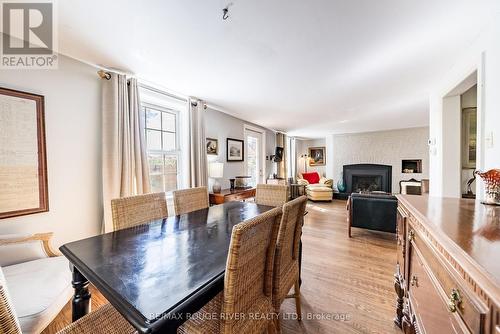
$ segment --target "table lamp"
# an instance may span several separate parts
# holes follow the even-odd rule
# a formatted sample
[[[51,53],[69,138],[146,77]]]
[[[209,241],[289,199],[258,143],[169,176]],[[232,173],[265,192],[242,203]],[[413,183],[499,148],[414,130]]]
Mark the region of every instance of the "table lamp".
[[[208,175],[209,177],[214,178],[214,182],[212,190],[213,190],[213,193],[220,193],[221,191],[221,186],[217,179],[223,177],[223,163],[217,162],[213,162],[209,164]]]

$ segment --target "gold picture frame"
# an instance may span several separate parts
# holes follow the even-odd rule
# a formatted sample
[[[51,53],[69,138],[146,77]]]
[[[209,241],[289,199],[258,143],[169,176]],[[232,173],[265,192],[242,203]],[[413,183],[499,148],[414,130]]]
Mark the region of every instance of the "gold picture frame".
[[[308,150],[309,162],[309,166],[325,166],[326,164],[326,147],[309,147]]]

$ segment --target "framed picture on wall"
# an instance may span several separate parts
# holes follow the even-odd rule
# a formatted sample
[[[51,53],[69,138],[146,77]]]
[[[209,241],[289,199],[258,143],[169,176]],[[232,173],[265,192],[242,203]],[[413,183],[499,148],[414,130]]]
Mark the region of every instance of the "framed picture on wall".
[[[46,157],[44,120],[44,96],[4,88],[0,88],[0,183],[1,187],[0,196],[0,219],[48,211],[48,195]]]
[[[231,138],[227,138],[227,148],[226,152],[227,156],[227,160],[228,162],[237,161],[244,161],[244,141],[242,140],[235,139]]]
[[[310,147],[308,148],[309,160],[309,166],[324,166],[326,163],[326,147]]]
[[[218,155],[218,140],[213,138],[206,138],[206,153],[209,155]]]

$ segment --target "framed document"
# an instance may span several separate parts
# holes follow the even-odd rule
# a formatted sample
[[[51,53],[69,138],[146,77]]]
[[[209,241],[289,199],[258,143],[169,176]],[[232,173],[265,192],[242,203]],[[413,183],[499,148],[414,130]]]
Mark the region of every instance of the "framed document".
[[[44,114],[44,96],[4,88],[0,88],[0,215],[0,219],[5,218],[48,211],[48,198]]]
[[[226,141],[227,151],[226,149],[227,160],[228,162],[235,161],[244,161],[244,141],[239,139],[227,138]]]

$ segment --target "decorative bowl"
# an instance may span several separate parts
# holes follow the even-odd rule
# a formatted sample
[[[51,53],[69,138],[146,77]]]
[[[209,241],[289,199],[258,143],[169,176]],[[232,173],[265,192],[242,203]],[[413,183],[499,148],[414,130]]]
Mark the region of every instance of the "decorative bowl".
[[[500,205],[500,169],[492,169],[485,172],[476,171],[475,174],[481,177],[485,185],[485,200],[481,203],[492,205]]]

